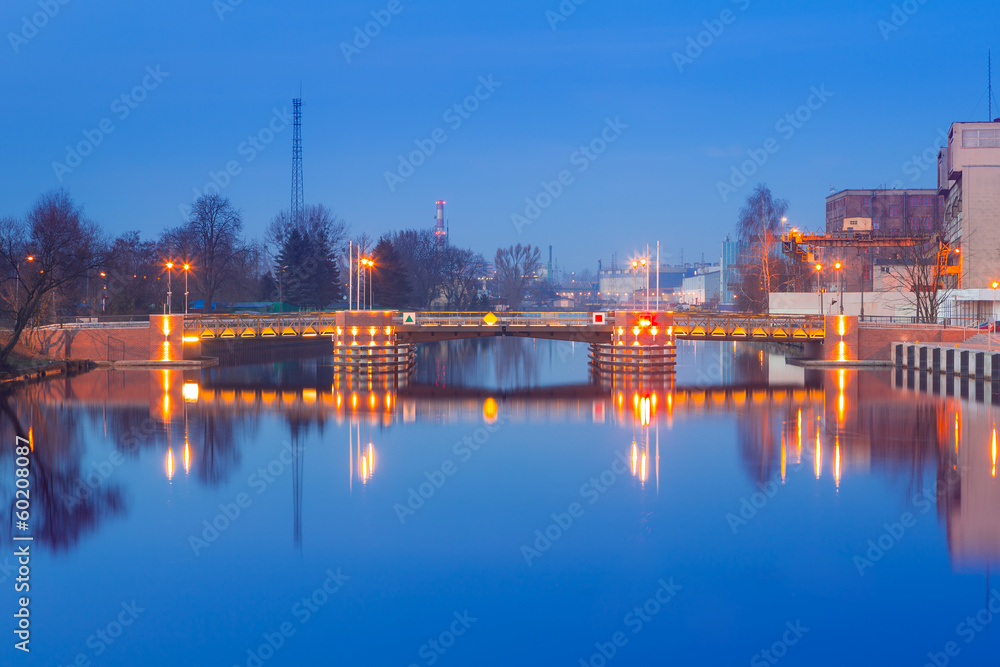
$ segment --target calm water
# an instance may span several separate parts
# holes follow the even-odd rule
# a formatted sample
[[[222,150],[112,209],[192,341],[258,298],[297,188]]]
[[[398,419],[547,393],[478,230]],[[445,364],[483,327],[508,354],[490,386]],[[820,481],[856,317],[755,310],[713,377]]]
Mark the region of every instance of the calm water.
[[[2,664],[70,665],[800,665],[996,665],[1000,627],[990,627],[991,566],[1000,554],[1000,497],[991,391],[942,383],[938,389],[890,372],[805,372],[757,349],[717,343],[682,345],[676,387],[590,381],[586,346],[507,340],[424,348],[415,376],[398,385],[338,377],[322,358],[247,364],[196,372],[103,372],[26,388],[3,400],[3,506],[13,508],[15,433],[32,442],[31,655],[15,651],[9,630]],[[15,605],[12,529],[4,531],[0,603],[9,628]]]

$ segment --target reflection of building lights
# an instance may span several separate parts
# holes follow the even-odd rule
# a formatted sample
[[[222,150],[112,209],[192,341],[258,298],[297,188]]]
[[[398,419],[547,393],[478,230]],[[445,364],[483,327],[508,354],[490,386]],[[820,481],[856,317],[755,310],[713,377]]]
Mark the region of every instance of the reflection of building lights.
[[[186,343],[198,342],[199,338],[196,336],[185,336],[182,340]]]
[[[191,452],[189,444],[186,441],[183,452],[184,461],[185,475],[189,473],[191,465]]]
[[[642,482],[645,482],[647,477],[647,454],[644,449],[641,459],[641,463],[640,478]]]
[[[801,463],[802,446],[803,442],[802,425],[802,412],[800,407],[797,414],[797,464]]]
[[[352,408],[356,411],[358,403],[358,397],[356,393],[352,393],[351,398]]]
[[[996,478],[997,472],[997,435],[995,427],[992,433],[992,476]]]
[[[841,456],[839,439],[839,435],[836,440],[835,449],[835,464],[834,466],[835,482],[838,489],[841,478]]]
[[[845,317],[842,314],[839,318],[838,330],[840,336],[844,336],[846,332]]]
[[[185,401],[190,402],[195,402],[199,399],[200,386],[196,383],[185,383],[182,388],[182,395]]]
[[[815,472],[817,480],[821,477],[822,463],[822,448],[819,431],[817,429],[815,456]]]
[[[782,432],[781,445],[781,478],[783,485],[786,480],[786,466],[787,462],[786,451],[786,444],[785,439],[784,432]]]
[[[372,443],[370,441],[366,453],[361,458],[360,467],[362,483],[366,483],[373,473],[374,465],[374,452]]]
[[[637,442],[633,441],[631,456],[631,471],[633,476],[636,474],[637,468],[638,451],[637,446]]]
[[[490,396],[484,403],[483,408],[483,415],[485,420],[489,423],[493,423],[497,420],[498,412],[498,406],[496,400]]]
[[[174,473],[174,459],[173,455],[172,448],[168,448],[166,464],[166,469],[168,480],[172,480]]]
[[[641,399],[640,404],[640,422],[642,426],[648,426],[651,421],[651,401],[649,397]]]

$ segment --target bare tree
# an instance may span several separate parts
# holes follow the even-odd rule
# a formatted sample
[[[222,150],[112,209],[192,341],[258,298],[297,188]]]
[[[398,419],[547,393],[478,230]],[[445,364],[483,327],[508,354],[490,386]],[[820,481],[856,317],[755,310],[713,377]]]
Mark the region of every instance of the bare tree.
[[[398,252],[403,271],[409,278],[411,287],[410,296],[413,306],[420,308],[426,307],[435,299],[439,297],[443,271],[441,263],[442,251],[432,230],[423,230],[409,229],[393,233],[391,240],[393,246]]]
[[[900,248],[900,276],[903,289],[912,296],[908,297],[914,307],[916,319],[921,323],[938,323],[940,307],[949,299],[950,291],[946,286],[947,276],[943,275],[938,263],[941,250],[937,243],[921,244]],[[943,252],[949,252],[946,247]]]
[[[782,220],[788,208],[787,201],[773,198],[771,191],[762,183],[749,196],[739,214],[737,230],[741,250],[739,262],[741,278],[740,285],[740,306],[755,312],[764,312],[769,308],[769,294],[786,288],[791,272],[780,252],[781,228]]]
[[[242,236],[242,213],[234,208],[229,199],[216,194],[203,195],[195,202],[189,222],[181,229],[196,254],[196,270],[192,271],[192,276],[200,286],[205,298],[206,309],[211,309],[215,298],[225,289],[244,276],[240,273],[247,265],[249,248]]]
[[[486,262],[482,255],[471,250],[450,246],[443,249],[440,262],[441,274],[440,292],[447,302],[447,307],[453,310],[465,310],[471,308],[479,302],[480,283],[479,278],[484,272]]]
[[[527,295],[530,284],[534,282],[538,271],[541,265],[541,256],[539,248],[530,245],[524,246],[518,245],[498,249],[494,260],[496,272],[495,280],[496,288],[499,297],[507,300],[508,305],[511,310],[516,310],[521,307]]]
[[[57,191],[41,196],[24,221],[11,218],[0,219],[0,273],[3,277],[3,314],[12,322],[10,336],[0,348],[0,366],[5,366],[26,327],[37,318],[43,305],[54,302],[59,293],[104,266],[108,258],[108,240],[95,223],[87,220],[65,191]]]

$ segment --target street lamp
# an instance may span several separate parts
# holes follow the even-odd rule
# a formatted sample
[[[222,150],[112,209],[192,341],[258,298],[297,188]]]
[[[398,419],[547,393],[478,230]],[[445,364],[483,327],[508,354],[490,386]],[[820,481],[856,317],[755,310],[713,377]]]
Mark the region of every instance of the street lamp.
[[[17,277],[16,283],[15,306],[15,311],[19,310],[19,293],[21,280],[20,279],[20,271],[19,273],[20,262],[18,262],[16,267]],[[34,262],[34,255],[28,255],[25,259],[29,262]]]
[[[279,314],[283,313],[283,275],[288,265],[280,266],[279,279],[279,299],[278,310]]]
[[[819,289],[820,307],[820,314],[822,318],[824,316],[823,291],[823,287],[820,281],[822,277],[818,277],[817,281]],[[816,264],[815,269],[816,273],[821,275],[823,268],[822,264]]]
[[[633,291],[632,295],[633,297],[632,304],[635,309],[637,302],[635,295],[635,291],[637,290],[636,281],[636,271],[639,264],[637,260],[632,260],[633,279],[632,283]]]
[[[648,297],[649,283],[648,268],[647,259],[644,257],[640,259],[640,264],[644,267],[645,271],[645,310],[649,311],[648,310],[649,301]]]
[[[997,288],[1000,287],[1000,282],[994,280],[991,285],[993,290],[993,302],[991,312],[991,316],[990,325],[988,330],[989,350],[992,351],[992,334],[995,327],[996,319],[996,298]]]
[[[841,262],[835,262],[835,268],[838,272],[839,289],[839,293],[840,315],[844,315],[843,294],[843,274],[842,270],[843,266]]]
[[[171,305],[172,297],[172,269],[174,265],[173,262],[167,262],[166,267],[168,271],[168,290],[167,294],[168,298],[165,310],[165,314],[172,314],[172,303]]]
[[[374,265],[374,261],[369,258],[361,258],[360,263],[366,269],[365,278],[365,291],[368,298],[366,301],[366,309],[370,309],[370,305],[372,300],[371,269]],[[360,269],[359,271],[359,282],[360,280]]]
[[[184,313],[186,317],[188,313],[189,296],[188,285],[188,279],[190,268],[190,264],[185,263],[183,267],[185,274],[185,306]]]
[[[106,281],[103,281],[102,292],[102,313],[106,312],[106,294],[107,286]],[[99,275],[103,278],[106,278],[107,273],[102,271]]]

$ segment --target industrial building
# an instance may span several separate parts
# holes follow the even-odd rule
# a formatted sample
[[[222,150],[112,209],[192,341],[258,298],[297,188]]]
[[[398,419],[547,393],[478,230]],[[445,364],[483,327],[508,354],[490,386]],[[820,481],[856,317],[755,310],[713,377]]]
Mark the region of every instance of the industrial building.
[[[831,194],[826,201],[826,234],[837,235],[847,233],[859,225],[874,238],[929,236],[942,230],[944,199],[936,189],[891,190],[883,189],[849,189]],[[816,275],[817,288],[839,289],[839,281],[844,280],[844,291],[872,291],[879,266],[897,264],[907,259],[901,249],[890,246],[877,247],[828,248],[813,262],[833,266],[839,261],[843,268],[841,273],[831,272]]]
[[[991,123],[953,123],[949,131],[947,147],[941,149],[938,160],[938,187],[943,203],[943,227],[951,242],[961,253],[960,287],[973,289],[990,287],[993,281],[1000,279],[1000,124],[999,119]]]

